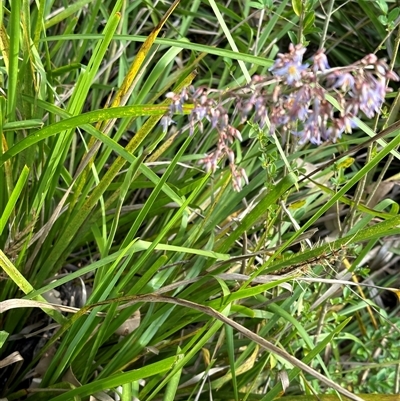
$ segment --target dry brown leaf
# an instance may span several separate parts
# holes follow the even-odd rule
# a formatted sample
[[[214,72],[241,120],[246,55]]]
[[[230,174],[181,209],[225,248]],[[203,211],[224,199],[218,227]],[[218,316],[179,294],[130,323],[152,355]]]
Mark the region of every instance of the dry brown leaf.
[[[23,357],[17,351],[12,353],[5,358],[1,360],[0,361],[0,369],[4,368],[5,367],[21,361],[21,362],[23,361]]]
[[[141,319],[141,315],[139,310],[136,310],[133,315],[124,322],[115,332],[117,334],[121,336],[127,336],[139,327]]]

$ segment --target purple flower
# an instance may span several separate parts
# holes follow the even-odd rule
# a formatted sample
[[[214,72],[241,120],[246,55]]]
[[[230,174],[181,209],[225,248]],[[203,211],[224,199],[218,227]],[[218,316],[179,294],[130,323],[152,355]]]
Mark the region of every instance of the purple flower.
[[[342,127],[341,129],[338,124],[334,122],[331,127],[324,127],[323,131],[321,132],[321,136],[324,141],[326,141],[330,140],[334,143],[335,143],[337,139],[341,138],[341,135],[343,131]]]
[[[380,112],[380,108],[384,100],[386,92],[386,89],[384,80],[378,80],[370,76],[370,82],[366,81],[361,84],[361,90],[359,96],[360,110],[369,118],[373,118],[375,114]]]
[[[261,127],[259,128],[263,128],[265,126],[267,119],[268,116],[267,111],[265,104],[256,105],[255,108],[256,112],[254,118],[254,119],[258,124]]]
[[[317,73],[318,70],[323,71],[330,69],[326,55],[324,52],[324,49],[319,49],[313,58],[313,71]]]
[[[387,80],[391,80],[398,81],[400,80],[399,76],[393,71],[391,70],[387,71],[386,72],[385,77]]]
[[[339,118],[339,120],[343,122],[342,123],[344,128],[344,132],[347,133],[351,133],[353,128],[356,128],[357,126],[357,125],[353,116],[349,115],[345,115]]]
[[[292,134],[299,137],[300,138],[299,143],[301,145],[305,144],[305,143],[309,142],[316,145],[320,145],[322,143],[320,135],[313,125],[306,125],[303,130],[299,131],[291,131]]]
[[[269,69],[274,75],[279,77],[286,78],[286,84],[295,86],[301,79],[302,77],[302,72],[308,68],[308,64],[301,64],[295,61],[289,61],[282,66],[278,68],[274,66]]]
[[[303,58],[306,48],[299,44],[295,46],[292,44],[290,44],[289,49],[289,53],[285,54],[279,54],[273,66],[269,69],[274,75],[279,77],[286,78],[285,82],[289,85],[296,86],[300,81],[302,77],[302,72],[308,68],[308,64],[302,64]]]
[[[206,117],[207,113],[207,108],[203,106],[196,106],[198,107],[194,107],[191,112],[191,116],[194,120],[199,121]]]
[[[296,93],[291,94],[287,99],[287,107],[289,116],[291,121],[299,120],[303,121],[307,118],[309,111],[309,102],[310,100],[308,87],[304,86]]]
[[[352,74],[348,73],[342,73],[335,76],[336,80],[335,84],[332,86],[335,88],[340,88],[344,91],[346,91],[350,89],[353,89],[355,84],[355,80]]]
[[[160,123],[163,128],[163,131],[166,132],[167,132],[169,126],[174,122],[170,116],[168,115],[166,115],[162,117]]]
[[[171,103],[169,107],[172,114],[177,113],[183,113],[183,106],[184,100],[186,96],[186,92],[185,91],[184,95],[178,94],[172,93],[174,92],[170,92],[165,95],[165,96],[170,99],[171,99]]]
[[[319,117],[314,114],[310,116],[304,124],[303,130],[299,131],[292,131],[292,134],[300,138],[299,144],[304,144],[308,142],[319,146],[322,142],[320,132],[319,121]]]
[[[292,42],[289,46],[289,58],[290,56],[293,60],[293,61],[298,63],[301,64],[303,59],[303,55],[304,55],[307,49],[301,44],[293,45]]]
[[[330,69],[326,54],[323,49],[318,50],[312,59],[311,69],[303,60],[306,48],[300,44],[296,45],[290,44],[288,53],[279,53],[273,65],[269,70],[277,78],[273,79],[269,76],[254,76],[250,84],[236,89],[232,88],[223,92],[204,87],[200,88],[189,87],[176,94],[171,92],[166,95],[170,102],[168,113],[160,120],[165,132],[173,122],[172,117],[174,113],[183,113],[183,104],[188,101],[193,105],[189,117],[189,130],[192,135],[196,126],[202,133],[204,119],[207,123],[208,129],[216,132],[218,138],[215,148],[200,161],[207,171],[216,172],[220,159],[227,158],[231,172],[233,189],[240,191],[244,182],[249,183],[245,171],[237,165],[236,153],[232,145],[236,140],[242,141],[241,133],[233,124],[237,116],[243,125],[253,113],[253,120],[262,130],[269,119],[271,133],[277,131],[286,136],[290,132],[299,138],[299,144],[311,143],[318,146],[324,141],[336,141],[344,133],[350,133],[357,125],[355,121],[362,111],[369,119],[379,112],[388,90],[387,83],[388,79],[399,80],[398,75],[392,71],[384,60],[380,60],[374,55],[369,55],[360,61],[344,67]],[[340,117],[334,118],[335,109],[329,99],[328,94],[334,96],[339,105]],[[234,104],[234,110],[229,110],[230,104]]]
[[[247,184],[249,183],[247,175],[244,169],[242,168],[237,168],[234,164],[230,164],[230,168],[232,177],[232,184],[235,191],[239,192],[242,188],[243,187],[242,182],[243,181]]]
[[[232,139],[232,143],[234,138],[238,139],[241,142],[243,140],[241,134],[239,130],[230,125],[229,125],[227,129],[228,136],[229,135]]]

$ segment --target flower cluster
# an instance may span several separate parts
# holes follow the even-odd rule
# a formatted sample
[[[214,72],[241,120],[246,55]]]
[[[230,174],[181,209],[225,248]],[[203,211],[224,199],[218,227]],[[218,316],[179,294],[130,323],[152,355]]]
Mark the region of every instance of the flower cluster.
[[[368,55],[358,62],[345,67],[330,68],[324,49],[319,50],[307,64],[302,61],[306,50],[304,46],[291,44],[288,53],[279,55],[270,70],[272,77],[254,76],[250,84],[243,88],[223,93],[224,101],[214,99],[211,94],[217,92],[201,88],[196,90],[192,87],[186,88],[179,94],[169,93],[165,96],[171,100],[169,113],[161,120],[165,131],[171,122],[173,114],[182,113],[184,103],[189,102],[194,105],[189,117],[190,134],[197,126],[203,132],[203,121],[208,120],[210,129],[215,129],[218,134],[217,148],[201,161],[207,171],[216,171],[219,161],[223,156],[228,158],[235,190],[240,190],[243,182],[247,182],[247,177],[243,169],[236,166],[234,153],[231,147],[234,140],[242,140],[240,132],[230,124],[231,116],[239,115],[243,123],[251,118],[262,129],[267,125],[270,132],[279,131],[283,134],[290,133],[299,138],[299,144],[311,143],[317,145],[325,141],[335,142],[344,133],[351,133],[356,126],[355,119],[362,112],[367,118],[371,118],[379,112],[388,90],[387,84],[388,80],[399,80],[398,76],[390,69],[384,60],[379,60],[374,54]],[[229,99],[234,100],[235,110],[232,114],[225,107]],[[339,110],[335,109],[329,100],[329,96],[334,97],[340,106]]]
[[[276,130],[287,131],[298,137],[300,145],[309,142],[316,145],[329,140],[335,142],[344,133],[351,133],[355,125],[355,119],[361,110],[369,119],[373,117],[380,109],[388,90],[387,83],[388,79],[396,80],[400,79],[388,66],[384,60],[380,60],[374,55],[368,55],[358,62],[346,67],[336,68],[330,68],[327,58],[323,50],[319,50],[313,57],[311,66],[302,62],[305,49],[302,45],[291,45],[287,54],[279,54],[274,64],[270,69],[273,75],[279,80],[274,89],[272,100],[268,102],[268,115],[271,133]],[[256,90],[251,99],[257,118],[260,101],[267,99],[264,93],[260,90]],[[338,102],[340,106],[339,115],[334,117],[335,108],[327,99],[327,95],[332,95]],[[257,76],[252,79],[255,84],[263,80]],[[258,118],[261,125],[265,124],[266,118]]]
[[[235,190],[239,191],[242,187],[242,182],[248,183],[248,179],[244,169],[238,167],[235,163],[235,154],[231,148],[231,146],[236,139],[242,142],[242,138],[239,130],[229,124],[229,116],[227,110],[218,102],[209,97],[208,91],[203,88],[195,89],[191,86],[183,89],[181,93],[177,94],[170,92],[165,96],[171,100],[169,113],[162,118],[161,123],[165,131],[172,122],[171,115],[183,112],[183,105],[189,98],[193,105],[189,118],[190,134],[193,135],[196,125],[201,133],[204,129],[203,122],[204,118],[210,122],[211,129],[215,129],[218,133],[218,139],[216,149],[207,155],[199,162],[205,166],[206,171],[216,172],[219,160],[225,156],[228,158],[232,177],[233,177],[232,183]]]

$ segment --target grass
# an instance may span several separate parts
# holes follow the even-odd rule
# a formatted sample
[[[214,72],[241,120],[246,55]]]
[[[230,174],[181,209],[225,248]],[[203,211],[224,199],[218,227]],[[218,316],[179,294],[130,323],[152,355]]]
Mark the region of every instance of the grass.
[[[398,68],[399,26],[396,3],[376,2],[251,1],[89,1],[20,1],[0,4],[0,29],[1,72],[0,121],[2,135],[0,161],[0,335],[0,396],[12,400],[46,400],[97,399],[146,400],[212,399],[270,400],[282,395],[340,394],[354,400],[371,399],[363,393],[398,394],[399,328],[398,308],[387,294],[397,294],[398,237],[400,224],[398,197],[399,96],[395,82],[377,119],[358,121],[358,128],[335,143],[299,145],[294,136],[269,135],[250,119],[244,123],[234,113],[234,100],[223,100],[244,140],[232,143],[237,165],[245,169],[250,182],[239,192],[233,191],[231,172],[224,159],[213,174],[198,162],[215,148],[218,138],[210,126],[189,136],[187,116],[194,106],[187,104],[165,133],[160,123],[172,100],[164,95],[191,85],[214,89],[214,100],[247,84],[253,75],[267,75],[278,52],[285,52],[290,42],[307,44],[307,59],[321,46],[326,48],[331,66],[348,65],[370,53],[386,58],[391,68]]]

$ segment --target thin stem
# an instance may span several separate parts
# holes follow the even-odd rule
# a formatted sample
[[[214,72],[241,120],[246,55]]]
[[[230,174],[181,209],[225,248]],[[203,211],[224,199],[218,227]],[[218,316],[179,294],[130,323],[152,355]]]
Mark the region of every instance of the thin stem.
[[[323,32],[321,37],[320,46],[319,48],[322,49],[324,48],[327,36],[328,29],[330,21],[335,0],[330,0],[329,2],[327,11],[326,16],[325,23],[323,28]]]

